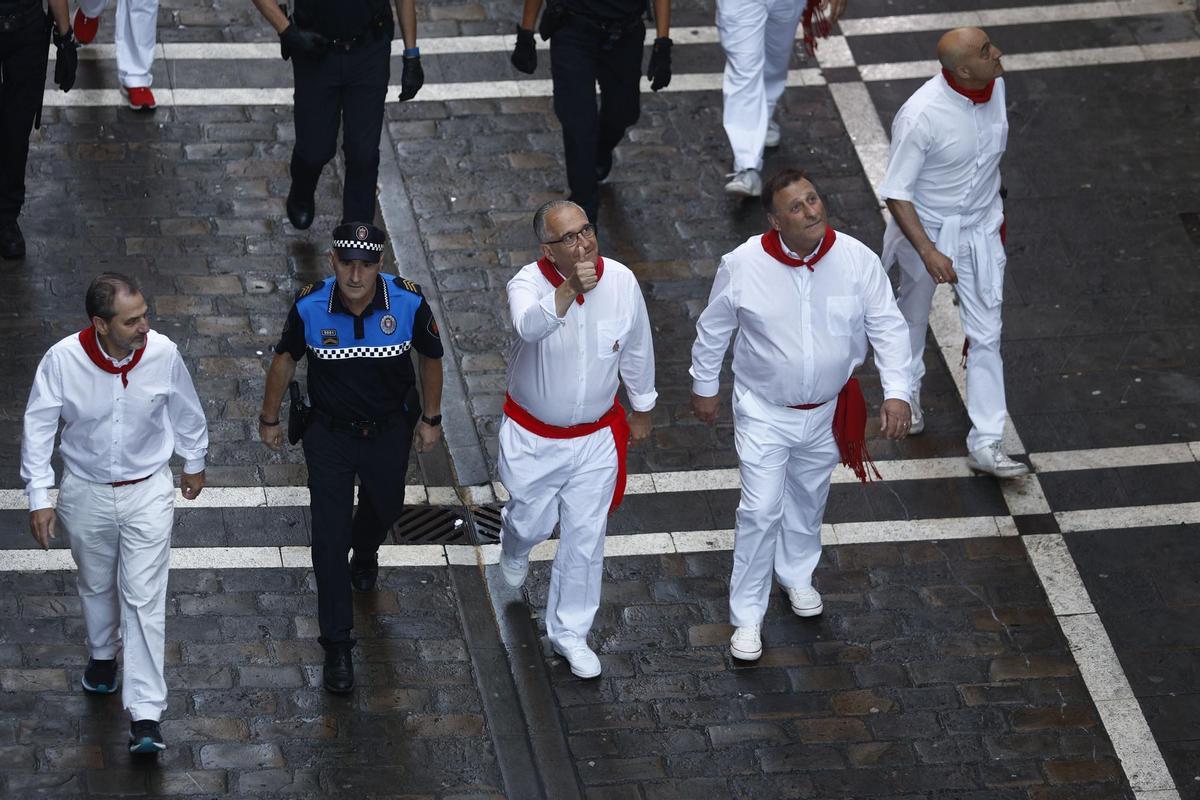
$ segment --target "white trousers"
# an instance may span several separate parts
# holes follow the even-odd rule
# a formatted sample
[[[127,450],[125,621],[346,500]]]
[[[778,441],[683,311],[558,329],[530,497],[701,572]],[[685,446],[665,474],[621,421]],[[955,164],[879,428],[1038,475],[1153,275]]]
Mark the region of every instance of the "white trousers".
[[[499,431],[499,475],[511,498],[502,511],[501,547],[507,556],[525,558],[535,545],[549,538],[556,523],[561,526],[558,550],[552,566],[546,613],[547,635],[552,643],[561,647],[585,641],[600,603],[603,568],[604,541],[617,471],[616,449],[611,429],[605,428],[590,435],[572,439],[550,439],[534,434],[506,417]]]
[[[989,304],[982,299],[972,251],[965,238],[952,262],[958,279],[959,314],[964,333],[969,343],[966,374],[966,406],[972,425],[966,440],[969,452],[1001,440],[1007,414],[1003,367],[1000,349],[1002,322],[1002,304],[998,300]],[[937,285],[926,269],[922,260],[910,243],[905,239],[898,244],[897,260],[902,270],[897,302],[908,326],[913,357],[911,391],[913,401],[919,403],[921,384],[925,372],[923,358],[932,301]],[[1001,251],[998,263],[1003,270],[1004,257]]]
[[[151,72],[156,44],[156,28],[159,0],[117,0],[114,35],[118,73],[121,84],[127,87],[149,87],[152,82]],[[79,9],[89,18],[99,17],[108,4],[108,0],[79,0]]]
[[[836,403],[832,401],[816,409],[802,410],[773,406],[751,391],[739,385],[734,390],[735,443],[740,463],[741,497],[737,511],[732,574],[730,584],[730,622],[737,627],[762,623],[772,587],[772,571],[782,586],[792,588],[809,587],[821,553],[820,531],[832,474],[840,456],[831,428]]]
[[[56,508],[58,518],[67,533],[78,572],[77,587],[81,599],[90,656],[96,659],[113,659],[124,649],[122,701],[132,720],[159,719],[167,705],[167,688],[164,676],[165,610],[175,493],[171,469],[166,465],[148,479],[134,485],[119,487],[89,482],[65,471]]]
[[[796,32],[806,0],[718,0],[716,18],[719,36],[726,58],[723,86],[724,107],[723,121],[733,154],[735,172],[747,169],[761,170],[768,122],[785,87],[789,63],[794,46]]]

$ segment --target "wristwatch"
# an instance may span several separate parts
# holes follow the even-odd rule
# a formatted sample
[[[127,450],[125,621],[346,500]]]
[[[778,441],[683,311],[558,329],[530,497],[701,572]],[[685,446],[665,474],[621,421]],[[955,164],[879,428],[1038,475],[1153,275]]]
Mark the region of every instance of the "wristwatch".
[[[421,421],[430,426],[435,427],[440,425],[442,420],[442,415],[440,414],[431,417],[421,415]]]

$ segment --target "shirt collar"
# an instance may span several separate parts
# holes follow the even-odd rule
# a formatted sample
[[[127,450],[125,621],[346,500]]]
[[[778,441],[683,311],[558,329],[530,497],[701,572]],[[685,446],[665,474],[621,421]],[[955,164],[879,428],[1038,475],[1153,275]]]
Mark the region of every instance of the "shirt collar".
[[[792,258],[802,260],[809,260],[817,253],[824,241],[824,237],[820,240],[810,253],[805,256],[802,256],[792,250],[780,235],[779,240],[781,247],[785,254]]]
[[[390,301],[382,272],[377,277],[376,291],[370,303],[361,316],[368,316],[372,310],[390,310]],[[331,292],[327,309],[328,313],[342,313],[356,317],[342,303],[339,290],[335,279]]]
[[[104,348],[98,332],[95,335],[97,345],[101,354],[112,363],[115,367],[122,367],[133,358],[135,351],[131,351],[125,358],[118,360],[109,354]]]

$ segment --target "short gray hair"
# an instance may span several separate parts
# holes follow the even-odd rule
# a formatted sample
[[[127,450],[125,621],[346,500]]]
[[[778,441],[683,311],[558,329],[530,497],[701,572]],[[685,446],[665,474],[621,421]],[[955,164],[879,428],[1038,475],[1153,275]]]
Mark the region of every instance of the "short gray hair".
[[[85,298],[85,306],[88,318],[97,317],[108,323],[115,315],[115,298],[120,294],[134,295],[141,294],[140,287],[134,278],[118,273],[102,273],[93,280],[88,289]]]
[[[533,226],[535,234],[539,243],[545,243],[547,234],[546,227],[546,218],[549,213],[558,209],[566,207],[573,207],[586,215],[581,206],[569,200],[558,199],[549,201],[540,206],[535,212],[533,220]]]

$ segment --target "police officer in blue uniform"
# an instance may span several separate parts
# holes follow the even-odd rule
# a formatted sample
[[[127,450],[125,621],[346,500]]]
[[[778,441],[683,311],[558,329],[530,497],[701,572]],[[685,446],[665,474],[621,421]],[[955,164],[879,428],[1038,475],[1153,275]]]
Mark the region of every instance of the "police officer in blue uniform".
[[[292,60],[295,84],[294,109],[296,138],[290,168],[292,183],[286,204],[287,216],[296,229],[308,229],[315,217],[315,192],[323,166],[335,156],[339,127],[342,131],[345,162],[342,220],[373,221],[384,107],[390,74],[391,43],[395,28],[389,0],[295,0],[291,16],[273,0],[253,0],[255,5],[280,36],[282,58]],[[424,75],[416,42],[417,30],[415,0],[394,0],[404,44],[399,101],[412,99],[424,83]]]
[[[26,244],[17,220],[25,199],[25,174],[31,130],[39,124],[48,60],[48,46],[52,31],[56,52],[55,83],[65,92],[71,88],[75,80],[78,48],[69,21],[67,0],[49,0],[49,18],[41,0],[0,0],[0,258],[21,259],[26,253]]]
[[[378,569],[378,549],[402,511],[409,452],[415,434],[418,452],[429,452],[441,438],[442,346],[434,317],[417,284],[380,271],[386,235],[367,222],[351,222],[337,226],[329,259],[335,277],[304,287],[291,308],[268,373],[260,420],[260,438],[275,450],[284,444],[279,408],[299,360],[308,355],[308,385],[312,414],[302,439],[308,469],[312,523],[312,557],[317,586],[320,640],[325,649],[324,687],[333,693],[347,693],[353,689],[352,639],[353,609],[351,586],[361,591],[373,590]],[[418,399],[411,350],[416,350],[421,389]],[[359,481],[358,509],[352,516],[354,481]]]

